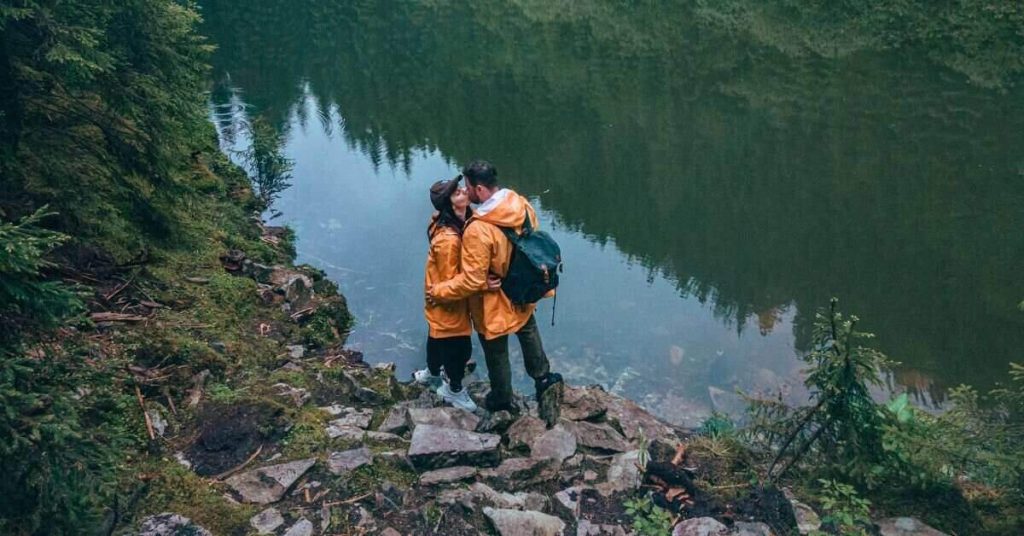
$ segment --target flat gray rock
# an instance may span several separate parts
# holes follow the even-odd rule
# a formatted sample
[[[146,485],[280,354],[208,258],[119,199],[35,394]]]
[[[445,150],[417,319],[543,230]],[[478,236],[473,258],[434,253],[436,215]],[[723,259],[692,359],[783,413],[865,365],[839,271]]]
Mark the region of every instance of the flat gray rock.
[[[728,533],[728,527],[711,517],[698,517],[684,520],[677,524],[672,532],[672,536],[722,536]]]
[[[875,522],[879,527],[882,536],[948,536],[947,534],[933,528],[914,518],[908,517],[897,517],[893,518],[888,518]]]
[[[402,403],[391,408],[384,420],[378,428],[378,431],[385,433],[402,434],[409,430],[409,425],[408,406]]]
[[[373,456],[370,450],[365,447],[332,453],[327,457],[327,466],[329,471],[336,475],[340,475],[345,474],[365,465],[369,465],[373,463]]]
[[[630,450],[630,445],[622,435],[608,424],[604,423],[597,424],[584,421],[565,421],[563,426],[576,436],[577,445],[606,451],[623,452]]]
[[[580,520],[577,527],[576,536],[628,536],[622,526],[611,524],[593,524],[587,520]]]
[[[576,436],[560,424],[538,435],[530,445],[531,457],[538,458],[552,458],[561,462],[575,454],[577,447],[577,443]]]
[[[281,514],[276,508],[270,507],[250,518],[250,523],[255,530],[260,534],[273,534],[277,528],[284,524],[284,520]]]
[[[419,481],[420,485],[426,486],[458,482],[471,479],[478,474],[478,469],[474,467],[464,466],[456,466],[427,472],[420,475]]]
[[[409,408],[408,413],[410,423],[414,429],[421,425],[429,425],[447,428],[454,428],[471,431],[475,430],[480,421],[479,417],[467,411],[452,407],[436,407],[434,408]]]
[[[438,495],[437,503],[449,505],[458,503],[470,511],[475,510],[478,504],[484,504],[498,508],[542,511],[547,509],[549,504],[547,497],[538,493],[530,492],[521,492],[513,493],[497,491],[483,483],[477,481],[467,489],[448,489]]]
[[[316,463],[315,457],[301,460],[259,468],[232,476],[225,481],[230,486],[241,496],[244,502],[266,504],[278,501],[297,480]]]
[[[557,478],[560,465],[560,460],[549,458],[534,458],[509,458],[502,461],[500,465],[492,469],[487,469],[480,472],[480,476],[489,484],[499,489],[517,490]]]
[[[731,533],[730,534],[734,536],[775,536],[769,525],[762,522],[749,522],[737,521],[734,525]]]
[[[560,505],[571,515],[575,517],[578,513],[579,503],[581,497],[582,491],[584,488],[580,486],[574,486],[561,490],[554,495],[558,505]]]
[[[176,536],[185,534],[197,536],[213,536],[210,532],[204,528],[192,522],[189,518],[171,513],[161,513],[161,514],[148,517],[141,524],[138,536]]]
[[[408,454],[413,463],[419,468],[432,469],[458,465],[489,466],[495,465],[500,458],[498,448],[502,437],[491,434],[481,434],[456,428],[446,428],[425,424],[421,424],[414,429]]]
[[[562,536],[565,526],[564,522],[556,517],[536,511],[525,511],[506,509],[497,509],[486,506],[482,511],[501,536]]]
[[[283,536],[312,536],[314,528],[312,522],[311,522],[305,518],[301,518],[285,532]]]
[[[364,429],[368,428],[373,416],[373,411],[370,409],[359,409],[348,407],[337,408],[335,405],[332,409],[337,409],[340,417],[329,422],[329,426],[345,427],[348,426]]]
[[[541,420],[535,417],[529,415],[525,415],[513,423],[508,429],[506,434],[508,438],[508,447],[513,450],[529,446],[535,439],[547,430],[545,423]]]
[[[561,414],[563,418],[571,420],[589,420],[598,418],[602,416],[606,413],[607,409],[599,396],[595,395],[593,388],[577,388],[566,386],[564,396]]]

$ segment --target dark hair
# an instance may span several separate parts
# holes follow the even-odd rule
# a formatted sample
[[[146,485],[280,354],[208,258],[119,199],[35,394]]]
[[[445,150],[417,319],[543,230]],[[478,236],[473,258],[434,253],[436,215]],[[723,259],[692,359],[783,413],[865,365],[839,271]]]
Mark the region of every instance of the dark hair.
[[[484,160],[476,160],[463,167],[462,174],[470,185],[474,186],[481,185],[491,189],[495,188],[498,184],[497,177],[498,174],[496,168],[490,163]]]
[[[428,241],[432,239],[435,230],[444,227],[448,227],[456,231],[461,238],[465,224],[472,215],[472,209],[467,207],[465,220],[461,219],[455,214],[454,209],[449,199],[445,201],[445,206],[438,212],[437,216],[428,227]]]

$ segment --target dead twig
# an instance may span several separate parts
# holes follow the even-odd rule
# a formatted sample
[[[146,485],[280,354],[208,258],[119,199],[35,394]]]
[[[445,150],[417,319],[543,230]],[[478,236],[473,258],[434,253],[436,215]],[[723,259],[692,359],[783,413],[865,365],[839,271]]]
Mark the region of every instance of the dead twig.
[[[219,474],[213,477],[213,479],[218,481],[223,479],[231,475],[240,470],[246,466],[250,463],[262,452],[263,444],[261,444],[252,455],[241,464],[237,466]]]
[[[112,298],[122,291],[131,284],[134,279],[135,275],[134,274],[130,277],[123,283],[107,294],[103,296],[104,300],[109,302]]]
[[[373,495],[373,491],[365,494],[355,497],[343,500],[327,502],[323,505],[330,506],[334,506],[348,504],[352,504],[360,501]]]
[[[96,312],[90,314],[90,319],[95,322],[137,322],[146,320],[147,317],[138,315],[110,312]]]
[[[146,427],[150,440],[155,440],[155,434],[151,418],[146,410],[143,395],[142,397],[141,391],[137,383],[134,386],[136,396],[143,413]]]

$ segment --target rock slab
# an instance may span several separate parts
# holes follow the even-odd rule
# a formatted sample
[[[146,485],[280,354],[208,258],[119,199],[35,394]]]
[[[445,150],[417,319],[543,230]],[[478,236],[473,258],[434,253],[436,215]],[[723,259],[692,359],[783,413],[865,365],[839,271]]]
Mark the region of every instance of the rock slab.
[[[260,534],[273,534],[277,528],[284,524],[284,520],[281,514],[276,508],[270,507],[250,518],[250,523],[255,530]]]
[[[435,408],[408,408],[409,421],[414,429],[421,425],[429,425],[447,428],[455,428],[474,432],[481,419],[474,414],[458,408],[450,407],[437,407]]]
[[[425,424],[421,424],[414,429],[408,454],[414,465],[422,469],[434,469],[459,465],[482,466],[494,466],[500,458],[498,449],[501,437],[497,435],[477,433],[455,428],[447,428]]]
[[[285,532],[283,536],[312,536],[314,529],[312,522],[311,522],[305,518],[301,518]]]
[[[328,471],[336,475],[340,475],[345,474],[365,465],[369,465],[373,463],[373,456],[370,450],[365,447],[332,453],[327,458]]]
[[[420,485],[426,486],[433,485],[453,483],[471,479],[478,474],[478,469],[474,467],[464,466],[457,466],[448,468],[431,471],[421,474],[419,480]]]
[[[584,421],[569,421],[564,423],[565,428],[575,435],[577,444],[582,446],[606,451],[621,452],[629,451],[630,446],[622,435],[609,425],[604,423],[597,424]]]
[[[266,504],[278,501],[297,480],[316,463],[315,457],[261,468],[235,475],[227,479],[226,483],[241,495],[243,501],[253,503]]]
[[[555,459],[561,462],[575,454],[577,447],[577,443],[576,436],[568,430],[563,425],[557,425],[551,429],[547,430],[537,437],[534,440],[530,445],[531,456],[535,458],[550,458]]]
[[[525,511],[506,509],[498,509],[486,507],[482,510],[501,536],[562,536],[565,526],[564,522],[556,517],[536,511]]]

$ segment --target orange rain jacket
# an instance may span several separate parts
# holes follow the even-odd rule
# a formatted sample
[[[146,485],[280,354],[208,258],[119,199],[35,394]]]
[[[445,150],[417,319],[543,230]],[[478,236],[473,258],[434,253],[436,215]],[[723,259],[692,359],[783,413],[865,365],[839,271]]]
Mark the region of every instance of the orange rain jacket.
[[[504,278],[508,270],[513,247],[499,227],[510,227],[520,234],[524,220],[528,216],[534,229],[538,228],[537,218],[534,209],[524,197],[511,190],[500,191],[495,193],[503,196],[496,206],[482,214],[483,204],[468,221],[462,237],[461,262],[461,272],[453,278],[434,286],[430,291],[431,297],[437,301],[445,303],[468,298],[469,308],[476,330],[487,340],[517,332],[529,319],[535,309],[536,305],[514,306],[502,291],[487,291],[488,272]]]
[[[456,276],[459,272],[461,241],[459,234],[449,227],[437,227],[435,214],[428,229],[430,244],[425,270],[425,290]],[[428,335],[433,338],[443,338],[470,335],[472,331],[470,323],[467,301],[463,299],[435,305],[425,303],[424,314],[429,328]]]

